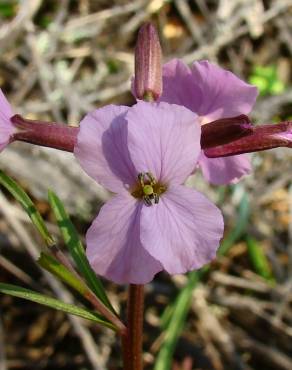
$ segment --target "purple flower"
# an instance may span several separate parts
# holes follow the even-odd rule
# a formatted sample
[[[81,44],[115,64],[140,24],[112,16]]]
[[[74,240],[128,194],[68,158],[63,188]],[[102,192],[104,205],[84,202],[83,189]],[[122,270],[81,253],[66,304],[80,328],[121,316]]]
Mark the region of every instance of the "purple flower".
[[[182,105],[199,115],[199,120],[202,125],[218,119],[231,117],[249,113],[254,105],[257,95],[257,88],[241,80],[233,74],[207,61],[195,62],[190,68],[178,59],[175,59],[164,65],[163,70],[163,93],[159,101]],[[247,155],[241,155],[224,158],[207,158],[202,151],[199,161],[199,164],[206,179],[213,184],[226,184],[231,182],[235,182],[242,176],[248,173],[251,169],[249,159]]]
[[[10,119],[13,115],[12,109],[9,103],[3,93],[1,89],[0,90],[0,152],[10,143],[12,136],[15,131],[15,129],[10,120]]]
[[[86,173],[116,195],[101,208],[99,215],[89,229],[86,236],[88,258],[96,273],[118,283],[142,284],[151,281],[157,272],[164,270],[171,274],[183,273],[200,267],[214,259],[223,231],[223,219],[220,211],[200,193],[183,185],[188,176],[194,171],[200,152],[200,126],[197,122],[197,115],[183,107],[164,103],[146,103],[141,101],[132,107],[110,105],[90,113],[82,120],[74,153]]]

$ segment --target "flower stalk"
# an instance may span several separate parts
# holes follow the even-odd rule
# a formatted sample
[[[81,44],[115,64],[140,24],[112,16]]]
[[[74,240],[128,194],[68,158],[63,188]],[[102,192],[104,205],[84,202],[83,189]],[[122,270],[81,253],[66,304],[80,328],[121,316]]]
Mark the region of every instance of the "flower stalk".
[[[124,370],[143,370],[142,348],[143,342],[143,322],[144,300],[144,285],[140,285],[130,284],[128,293],[127,312],[127,333],[122,338],[122,346],[123,356]]]

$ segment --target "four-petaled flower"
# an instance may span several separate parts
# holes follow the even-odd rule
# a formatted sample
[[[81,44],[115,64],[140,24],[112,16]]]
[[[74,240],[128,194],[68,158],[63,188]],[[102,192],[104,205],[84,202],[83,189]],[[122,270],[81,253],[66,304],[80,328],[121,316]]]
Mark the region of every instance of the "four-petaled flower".
[[[3,93],[1,89],[0,90],[0,152],[10,143],[12,136],[15,131],[15,127],[11,123],[10,119],[13,115],[12,109],[9,103]]]
[[[188,176],[195,170],[200,153],[200,137],[201,131],[197,115],[184,107],[165,103],[153,103],[139,102],[132,107],[110,105],[90,113],[82,120],[74,155],[88,175],[115,194],[101,209],[99,214],[89,229],[86,236],[88,258],[92,266],[97,273],[117,283],[143,284],[149,282],[157,272],[164,270],[171,274],[183,273],[199,268],[214,259],[223,231],[223,220],[220,210],[201,194],[194,190],[183,185]]]
[[[257,88],[244,82],[232,73],[221,68],[207,61],[194,62],[190,69],[180,60],[174,59],[163,66],[163,90],[160,101],[181,105],[198,114],[201,125],[222,118],[227,118],[249,113],[254,105],[257,95]],[[251,170],[249,159],[247,155],[240,155],[223,158],[207,158],[202,151],[199,161],[204,177],[210,182],[217,185],[235,182]]]

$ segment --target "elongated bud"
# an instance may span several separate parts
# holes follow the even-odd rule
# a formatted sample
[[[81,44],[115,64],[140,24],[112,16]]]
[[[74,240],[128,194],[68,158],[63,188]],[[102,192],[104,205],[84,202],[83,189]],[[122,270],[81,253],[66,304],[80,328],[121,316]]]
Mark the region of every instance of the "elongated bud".
[[[135,96],[139,99],[150,101],[157,100],[160,96],[162,92],[162,53],[158,35],[154,25],[147,23],[140,28],[135,50],[135,67],[134,90]]]
[[[201,137],[201,145],[202,149],[206,149],[229,143],[240,138],[248,135],[253,132],[253,127],[250,122],[249,118],[245,115],[241,115],[235,117],[219,119],[215,121],[202,125],[201,130],[202,130]]]
[[[285,147],[292,148],[292,121],[286,121],[276,124],[267,124],[256,127],[253,128],[253,132],[246,136],[234,141],[227,144],[211,148],[204,150],[205,155],[210,158],[222,157],[235,155],[265,150],[274,148],[279,147]]]
[[[77,139],[79,128],[53,122],[45,122],[36,120],[32,120],[26,119],[21,116],[17,114],[10,118],[11,123],[13,124],[16,129],[12,137],[12,141],[18,140],[34,144],[58,149],[66,151],[73,152]]]

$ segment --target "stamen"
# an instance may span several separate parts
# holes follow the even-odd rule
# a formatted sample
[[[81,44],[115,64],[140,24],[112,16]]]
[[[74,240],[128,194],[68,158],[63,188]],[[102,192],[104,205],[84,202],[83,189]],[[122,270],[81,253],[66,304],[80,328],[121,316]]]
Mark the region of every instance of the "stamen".
[[[154,204],[158,204],[159,202],[159,194],[163,193],[166,189],[166,188],[158,184],[155,178],[151,172],[146,172],[144,173],[139,173],[138,175],[138,179],[140,187],[140,189],[138,189],[132,193],[132,195],[138,198],[142,198],[146,206],[150,206]]]

